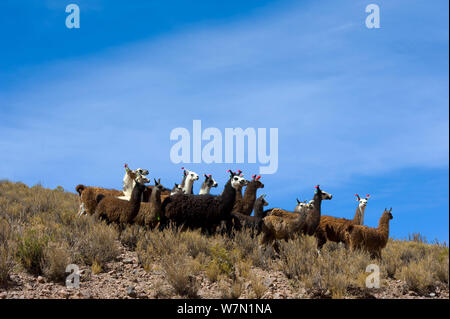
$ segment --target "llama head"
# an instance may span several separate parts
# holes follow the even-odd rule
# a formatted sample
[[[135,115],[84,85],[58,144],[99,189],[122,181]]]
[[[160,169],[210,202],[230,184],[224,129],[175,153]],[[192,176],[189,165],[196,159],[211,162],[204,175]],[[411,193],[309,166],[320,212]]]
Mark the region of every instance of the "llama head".
[[[263,206],[267,206],[270,204],[265,200],[266,194],[262,194],[261,196],[257,198],[257,201],[261,203],[262,203]]]
[[[147,179],[145,179],[145,175],[146,177],[149,173],[149,171],[145,169],[139,168],[135,170],[131,170],[128,166],[127,164],[124,165],[126,172],[126,174],[124,178],[124,182],[127,175],[130,179],[135,180],[140,179],[141,181],[141,183],[147,183],[150,181]]]
[[[129,170],[131,169],[127,170],[127,175],[136,182],[142,184],[150,183],[150,180],[145,176],[141,174],[135,170]],[[125,183],[125,179],[124,177],[124,181]]]
[[[322,190],[321,190],[319,185],[318,185],[315,187],[316,189],[315,193],[321,195],[321,200],[330,200],[332,199],[332,195]]]
[[[230,182],[232,187],[237,190],[241,189],[242,187],[246,185],[247,181],[245,179],[242,174],[239,174],[230,170],[227,171],[230,173]]]
[[[368,195],[367,193],[366,198],[362,198],[357,194],[355,194],[356,198],[359,203],[358,205],[360,209],[365,208],[367,204],[367,202],[370,197],[369,193]]]
[[[175,183],[174,186],[171,191],[170,195],[181,194],[183,192],[182,188],[180,184]]]
[[[134,170],[132,170],[129,168],[127,163],[125,163],[124,166],[126,172],[128,173],[135,174],[139,174],[145,176],[147,176],[149,173],[150,172],[146,169],[139,168]],[[133,178],[135,178],[134,176]]]
[[[217,187],[218,185],[218,184],[213,178],[211,174],[206,175],[205,173],[204,176],[205,178],[204,185],[210,188],[213,187]]]
[[[165,188],[160,182],[160,177],[158,180],[154,179],[155,185],[154,187],[161,191],[165,189]]]
[[[300,212],[305,208],[309,208],[311,207],[310,204],[307,203],[307,200],[303,201],[304,202],[300,201],[297,197],[296,201],[297,199],[297,204],[294,210],[294,212],[300,213],[298,212]]]
[[[194,181],[199,179],[199,175],[197,173],[188,170],[183,167],[182,166],[184,176],[186,177],[186,181]]]
[[[138,168],[135,170],[134,169],[135,173],[139,174],[143,176],[147,176],[149,173],[150,172],[146,169]]]
[[[256,176],[258,175],[254,175],[253,174],[251,183],[255,185],[256,188],[264,188],[264,184],[260,181],[261,176],[260,175]]]
[[[383,215],[388,215],[386,216],[390,219],[389,220],[393,219],[393,216],[391,212],[392,210],[392,208],[391,208],[388,210],[385,208]]]
[[[150,180],[146,177],[139,174],[136,174],[135,182],[143,185],[151,182],[150,181]]]

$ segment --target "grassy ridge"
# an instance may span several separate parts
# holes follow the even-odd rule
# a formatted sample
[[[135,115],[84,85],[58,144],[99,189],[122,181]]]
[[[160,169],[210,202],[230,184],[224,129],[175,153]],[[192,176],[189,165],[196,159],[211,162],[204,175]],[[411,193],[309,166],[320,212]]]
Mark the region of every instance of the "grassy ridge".
[[[319,295],[327,293],[336,298],[346,297],[352,289],[364,290],[367,275],[365,271],[368,264],[378,264],[381,272],[381,286],[388,279],[399,279],[405,282],[405,289],[412,290],[422,296],[434,291],[437,286],[444,286],[448,291],[449,251],[447,246],[425,243],[418,234],[411,241],[391,240],[383,251],[383,261],[372,260],[364,252],[350,252],[341,245],[327,243],[319,257],[316,253],[316,240],[312,237],[300,237],[290,241],[280,243],[280,253],[276,256],[271,247],[263,249],[258,245],[258,239],[252,239],[248,232],[239,232],[231,239],[218,235],[207,237],[196,231],[179,232],[173,228],[162,231],[147,231],[137,226],[129,226],[120,235],[115,227],[95,220],[91,217],[77,218],[76,213],[79,205],[77,195],[59,188],[52,190],[37,186],[29,187],[22,183],[3,181],[0,185],[0,287],[8,284],[9,274],[16,271],[25,271],[37,276],[41,275],[52,281],[61,282],[66,277],[65,269],[68,264],[89,265],[94,273],[105,271],[105,265],[119,254],[119,244],[136,251],[141,265],[145,270],[160,269],[176,293],[185,297],[196,297],[200,286],[196,274],[203,273],[210,282],[218,282],[223,298],[238,298],[241,294],[243,281],[250,281],[254,298],[262,297],[267,289],[263,278],[259,277],[255,268],[271,271],[281,271],[290,281],[293,287],[315,291]]]

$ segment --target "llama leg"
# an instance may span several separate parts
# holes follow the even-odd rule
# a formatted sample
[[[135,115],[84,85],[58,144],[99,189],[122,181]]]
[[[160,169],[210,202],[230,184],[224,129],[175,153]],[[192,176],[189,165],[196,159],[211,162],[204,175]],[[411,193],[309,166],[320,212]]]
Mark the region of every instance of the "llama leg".
[[[325,243],[327,242],[327,240],[326,238],[322,232],[318,232],[316,236],[317,242],[317,249],[320,251]]]
[[[84,214],[86,213],[85,208],[85,207],[84,203],[81,203],[80,205],[78,217],[80,217]]]
[[[278,241],[277,240],[273,240],[272,243],[272,247],[274,251],[278,256],[280,252],[280,246]]]

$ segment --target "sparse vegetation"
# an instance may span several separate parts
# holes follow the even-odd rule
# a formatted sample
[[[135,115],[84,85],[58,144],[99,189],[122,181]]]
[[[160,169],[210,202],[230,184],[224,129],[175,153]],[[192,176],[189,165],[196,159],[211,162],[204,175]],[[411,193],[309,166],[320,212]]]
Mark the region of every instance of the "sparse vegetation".
[[[382,289],[389,282],[401,281],[405,291],[412,291],[421,296],[427,296],[438,288],[448,292],[449,248],[444,244],[429,244],[421,234],[413,234],[410,240],[389,240],[380,260],[370,258],[369,253],[362,251],[349,251],[344,245],[331,242],[326,243],[318,256],[316,239],[311,236],[295,236],[289,241],[278,241],[279,252],[275,253],[271,246],[260,246],[261,235],[252,239],[250,230],[235,231],[230,237],[218,233],[208,236],[198,231],[182,231],[174,227],[168,227],[162,231],[146,229],[137,225],[129,225],[119,234],[116,226],[95,220],[92,216],[76,217],[79,203],[77,195],[66,192],[61,188],[53,190],[45,189],[38,185],[30,188],[23,183],[0,182],[0,289],[8,284],[11,273],[26,272],[34,276],[43,275],[48,281],[61,283],[66,276],[65,267],[71,262],[89,269],[89,273],[107,275],[108,265],[120,255],[120,243],[128,250],[134,250],[140,265],[146,272],[160,276],[151,286],[152,294],[155,298],[178,295],[187,298],[198,298],[201,294],[202,281],[217,288],[217,297],[228,298],[266,298],[270,287],[262,273],[283,276],[293,291],[306,291],[309,297],[350,298],[355,290],[365,291],[366,268],[371,262],[380,266]]]

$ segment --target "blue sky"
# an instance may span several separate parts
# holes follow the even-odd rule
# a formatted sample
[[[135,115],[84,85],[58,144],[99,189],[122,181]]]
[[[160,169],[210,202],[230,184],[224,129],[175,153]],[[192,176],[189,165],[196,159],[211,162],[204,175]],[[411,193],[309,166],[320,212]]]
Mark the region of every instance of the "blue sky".
[[[203,127],[279,128],[279,166],[277,174],[262,176],[269,205],[293,210],[296,198],[311,199],[316,183],[335,197],[323,204],[323,212],[335,216],[352,217],[356,208],[355,193],[372,195],[366,211],[365,224],[375,227],[384,208],[393,207],[392,236],[402,238],[413,232],[421,232],[428,238],[449,242],[449,148],[449,92],[448,1],[368,1],[132,1],[7,1],[0,1],[0,153],[0,178],[53,187],[60,185],[71,191],[78,183],[120,188],[124,161],[132,167],[146,167],[168,187],[181,180],[181,165],[170,162],[170,131],[178,126],[192,130],[192,120],[201,119]],[[211,173],[222,186],[226,180],[225,170],[241,168],[247,176],[258,172],[259,164],[184,164],[198,173]],[[371,3],[379,4],[381,13],[381,29],[365,28],[365,6]],[[81,29],[65,28],[65,5],[77,3],[81,11]]]

